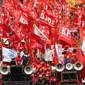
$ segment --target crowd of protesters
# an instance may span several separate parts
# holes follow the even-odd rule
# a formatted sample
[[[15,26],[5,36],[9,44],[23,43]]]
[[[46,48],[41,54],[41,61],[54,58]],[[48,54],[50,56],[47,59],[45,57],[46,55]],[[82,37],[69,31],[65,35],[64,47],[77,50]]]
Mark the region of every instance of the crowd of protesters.
[[[40,45],[38,48],[36,45],[37,44],[39,43],[43,48],[40,50],[42,51],[44,47],[43,40],[43,38],[41,37],[42,41],[38,39],[41,39],[39,38],[40,36],[38,36],[34,34],[34,29],[31,33],[35,21],[35,19],[37,24],[38,22],[40,27],[41,27],[41,25],[43,30],[45,26],[44,25],[42,26],[39,21],[38,18],[40,18],[41,13],[43,10],[43,9],[47,11],[46,13],[47,13],[46,17],[44,21],[45,22],[47,22],[48,26],[49,29],[50,25],[50,18],[49,11],[50,11],[53,13],[52,17],[55,17],[52,19],[59,17],[58,21],[56,18],[55,22],[57,26],[56,27],[57,29],[59,25],[58,23],[64,22],[64,25],[69,25],[65,27],[67,27],[71,28],[68,22],[67,24],[66,22],[71,21],[73,22],[70,22],[75,28],[74,23],[79,23],[75,21],[80,18],[77,18],[74,20],[73,21],[74,17],[72,20],[68,20],[69,14],[71,18],[72,17],[74,16],[70,15],[71,12],[69,12],[70,8],[65,5],[67,7],[61,7],[62,4],[62,6],[64,5],[59,2],[63,0],[60,0],[56,1],[54,8],[51,9],[50,6],[53,4],[51,4],[48,5],[44,3],[46,2],[38,2],[38,5],[36,4],[31,3],[31,2],[32,1],[28,0],[26,3],[25,0],[21,0],[15,5],[13,1],[7,2],[10,0],[4,1],[3,6],[2,8],[1,6],[1,14],[2,20],[0,21],[1,23],[1,27],[3,27],[4,31],[7,31],[3,33],[4,32],[0,33],[1,34],[3,34],[3,36],[7,37],[7,40],[4,41],[4,39],[2,36],[0,39],[0,60],[3,60],[2,51],[2,46],[7,48],[16,50],[17,52],[17,56],[14,58],[12,58],[11,62],[8,64],[17,66],[18,65],[31,66],[37,69],[36,70],[36,71],[31,74],[32,81],[33,85],[56,85],[56,83],[58,80],[56,76],[57,75],[55,71],[53,69],[52,71],[52,66],[54,66],[54,62],[52,61],[45,61],[45,60],[41,55],[37,57],[36,53],[34,48],[36,47],[36,49],[40,49]],[[69,62],[71,63],[75,63],[76,62],[78,57],[76,55],[76,50],[78,49],[74,49],[73,51],[68,50],[69,46],[68,48],[64,48],[63,52],[61,53],[64,55],[64,59],[61,58],[63,58],[61,54],[59,63],[61,63],[65,64]],[[73,45],[73,48],[79,47],[78,46],[77,42],[78,43],[80,39],[79,38],[79,32],[75,32],[77,33],[72,33],[71,36],[73,40],[71,41]],[[55,36],[60,36],[58,31],[57,35],[56,34],[56,30],[55,32],[53,28],[54,24],[51,29],[52,32],[50,33],[49,31],[49,38],[51,35],[51,41],[56,42],[58,42],[58,40]],[[27,16],[29,17],[28,15],[32,15],[31,16],[29,19],[29,20],[24,17],[25,18],[21,21],[20,21],[23,16]],[[17,39],[17,37],[18,35],[18,38],[22,38],[23,37],[22,35],[24,34],[24,42]],[[31,43],[32,41],[34,45],[35,44],[35,46],[32,50],[31,48],[32,44]],[[59,12],[57,16],[56,12],[57,11],[60,11],[60,14]],[[46,29],[43,31],[46,32],[47,37],[48,36],[46,31],[48,30]],[[69,40],[69,37],[66,36],[67,41]],[[65,46],[65,41],[64,39],[62,45],[64,44]],[[43,4],[41,5],[43,6],[39,6],[38,7],[39,3]],[[17,15],[20,19],[18,21],[17,19]],[[27,27],[26,27],[27,22],[28,24],[29,23],[28,27]],[[47,7],[50,8],[50,10],[49,9],[48,10],[46,9]],[[80,13],[82,11],[81,7],[80,9]],[[62,11],[59,9],[62,8],[63,8]],[[20,16],[16,14],[20,13]],[[37,19],[36,16],[37,15],[39,16]],[[48,41],[46,41],[46,44],[48,44]],[[73,13],[76,18],[75,13]],[[62,13],[62,12],[66,12],[67,13]],[[25,15],[25,11],[27,12]],[[34,17],[33,14],[30,13],[34,13]],[[30,30],[29,28],[28,28],[30,25]],[[55,12],[55,7],[56,9],[56,11]],[[34,38],[30,37],[33,36]],[[14,5],[14,7],[11,6]],[[69,43],[67,42],[69,45],[70,41]],[[63,3],[65,4],[64,1]],[[84,6],[83,7],[85,10]],[[69,9],[68,11],[66,10]],[[47,19],[48,16],[48,21]],[[3,38],[3,42],[2,39],[2,38]],[[29,38],[31,39],[26,39]],[[43,55],[45,58],[44,54]],[[50,57],[49,55],[48,58]],[[32,4],[32,8],[31,6]],[[45,4],[46,6],[44,6]],[[37,36],[37,38],[35,37]],[[56,5],[57,4],[59,5]],[[68,9],[65,9],[66,8]],[[66,17],[68,18],[65,18]],[[41,22],[41,19],[40,20]],[[68,21],[65,21],[66,20]],[[85,29],[85,26],[84,27]],[[20,31],[17,31],[18,30]],[[25,38],[26,37],[28,38]],[[59,38],[60,40],[60,37]]]
[[[55,66],[53,62],[54,61],[45,61],[44,56],[45,58],[44,54],[43,54],[39,56],[37,56],[36,51],[34,48],[31,56],[28,51],[28,50],[25,49],[27,48],[21,48],[24,47],[25,43],[24,45],[25,42],[22,42],[22,47],[20,47],[17,53],[17,55],[14,59],[13,57],[11,61],[9,64],[13,66],[21,65],[28,66],[32,66],[32,68],[36,68],[36,71],[31,74],[32,82],[33,85],[56,85],[57,81],[58,81],[57,76],[57,72],[54,70],[52,70],[52,66]],[[62,53],[63,55],[64,53],[64,62],[63,60],[64,64],[65,64],[69,62],[72,62],[70,63],[77,61],[75,60],[76,56],[75,54],[76,50],[76,49],[71,52],[68,50],[68,47],[65,47]],[[11,43],[7,44],[4,44],[4,47],[12,49],[15,49],[10,45]]]

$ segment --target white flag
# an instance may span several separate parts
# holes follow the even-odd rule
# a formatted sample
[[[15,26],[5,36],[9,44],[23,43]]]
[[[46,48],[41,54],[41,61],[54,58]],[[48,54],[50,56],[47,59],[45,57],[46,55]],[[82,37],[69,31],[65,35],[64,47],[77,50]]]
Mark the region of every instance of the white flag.
[[[83,42],[81,48],[82,52],[83,50],[84,56],[85,54],[85,38],[84,36]]]
[[[14,59],[17,55],[17,52],[11,49],[10,49],[3,47],[2,46],[2,50],[3,62],[10,62],[13,57]]]
[[[45,58],[44,56],[45,61],[53,61],[53,56],[54,50],[50,50],[49,47],[45,52]]]

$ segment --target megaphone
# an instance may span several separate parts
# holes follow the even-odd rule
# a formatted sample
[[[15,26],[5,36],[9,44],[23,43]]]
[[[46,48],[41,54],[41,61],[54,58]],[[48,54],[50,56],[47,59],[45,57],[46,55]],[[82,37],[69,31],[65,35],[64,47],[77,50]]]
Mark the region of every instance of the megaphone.
[[[0,69],[0,73],[3,75],[7,75],[10,71],[10,66],[2,66]]]
[[[28,75],[33,74],[31,73],[36,72],[36,69],[29,66],[27,66],[24,68],[24,72]]]
[[[58,72],[62,72],[64,69],[64,65],[59,63],[59,64],[56,65],[56,69]]]
[[[70,70],[74,67],[73,66],[71,63],[67,63],[66,65],[66,69],[69,70]]]
[[[77,61],[74,65],[74,69],[78,71],[82,70],[83,68],[83,64],[82,63]]]

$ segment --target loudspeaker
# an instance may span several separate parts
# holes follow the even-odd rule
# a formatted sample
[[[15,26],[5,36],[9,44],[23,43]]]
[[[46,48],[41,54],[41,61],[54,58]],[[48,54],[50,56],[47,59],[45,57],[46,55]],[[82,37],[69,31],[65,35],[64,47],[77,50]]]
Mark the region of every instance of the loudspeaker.
[[[10,71],[10,66],[2,66],[0,69],[0,71],[2,75],[7,75]]]
[[[64,69],[64,65],[59,63],[60,64],[58,64],[55,66],[57,71],[60,72],[62,72]]]
[[[62,72],[61,76],[62,74],[62,81],[65,82],[73,81],[77,81],[77,74],[76,76],[77,72],[75,71],[64,71],[66,72]]]
[[[30,75],[27,75],[25,74],[22,66],[13,66],[11,67],[10,68],[10,72],[6,75],[2,75],[2,82],[3,84],[1,85],[32,85],[28,82],[32,82],[30,81],[31,79]]]
[[[83,68],[83,64],[81,62],[77,61],[74,65],[74,69],[78,71],[82,70]]]
[[[66,69],[69,70],[70,70],[74,67],[73,66],[71,63],[67,63],[66,65]]]

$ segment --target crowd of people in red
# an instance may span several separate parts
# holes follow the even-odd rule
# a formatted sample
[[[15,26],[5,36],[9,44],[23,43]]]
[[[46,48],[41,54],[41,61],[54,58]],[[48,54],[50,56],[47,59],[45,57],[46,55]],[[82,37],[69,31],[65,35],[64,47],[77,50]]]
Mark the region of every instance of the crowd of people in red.
[[[0,58],[1,62],[3,60],[2,51],[2,47],[4,47],[15,50],[17,53],[17,55],[14,59],[13,57],[10,63],[9,62],[8,64],[13,65],[17,66],[18,65],[30,66],[37,69],[36,70],[36,71],[31,74],[32,82],[35,85],[49,85],[49,83],[52,85],[56,85],[56,84],[58,80],[56,76],[57,75],[55,71],[53,69],[52,71],[52,66],[56,66],[54,65],[60,63],[64,64],[69,63],[69,62],[73,64],[74,63],[78,60],[85,64],[85,58],[84,60],[85,55],[82,55],[81,52],[81,47],[85,34],[84,30],[85,26],[85,15],[84,13],[85,9],[85,5],[81,5],[85,2],[84,1],[82,2],[79,1],[80,5],[76,3],[72,4],[70,4],[74,2],[72,1],[71,3],[70,0],[47,0],[45,3],[45,0],[17,0],[19,1],[13,0],[4,0],[4,1],[1,7],[0,8],[0,32]],[[55,55],[53,55],[53,58],[55,58],[55,62],[53,61],[45,61],[43,57],[42,59],[41,56],[38,58],[34,49],[42,51],[40,52],[44,54],[47,48],[51,48],[51,45],[54,45],[54,50]],[[55,46],[57,44],[61,44],[64,49],[62,53],[60,53],[64,55],[64,58],[62,56],[60,57],[61,61],[58,60],[58,56],[59,56],[56,51],[56,47]],[[71,47],[75,49],[71,51],[69,50],[67,50]],[[74,28],[76,29],[76,32],[68,32],[71,31],[75,31]],[[65,45],[69,45],[69,47],[64,47]],[[8,62],[2,62],[5,64]],[[79,26],[82,24],[83,24],[81,27]],[[46,48],[45,45],[48,45]],[[73,1],[76,2],[76,0]],[[79,49],[79,54],[78,52]]]

